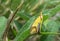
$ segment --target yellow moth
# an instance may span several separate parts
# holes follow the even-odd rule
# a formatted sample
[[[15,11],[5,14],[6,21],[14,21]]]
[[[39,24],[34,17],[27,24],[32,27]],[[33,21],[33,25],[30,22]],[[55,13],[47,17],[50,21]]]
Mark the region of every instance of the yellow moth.
[[[38,16],[36,20],[34,22],[30,30],[31,32],[29,33],[33,34],[38,33],[40,29],[43,19],[43,16],[41,11],[40,16]]]

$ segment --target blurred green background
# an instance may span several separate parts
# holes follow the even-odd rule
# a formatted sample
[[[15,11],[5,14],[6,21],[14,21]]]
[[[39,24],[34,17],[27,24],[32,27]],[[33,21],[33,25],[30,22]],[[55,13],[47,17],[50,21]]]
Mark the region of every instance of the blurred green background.
[[[6,39],[4,41],[60,41],[60,34],[56,34],[59,33],[60,33],[60,0],[0,0],[0,41],[3,41],[3,38],[4,40],[3,35],[6,29],[7,24],[8,24],[9,27],[10,26],[9,30],[7,31],[8,33],[6,37],[5,36]],[[37,34],[39,33],[36,34],[32,34],[34,35],[30,34],[30,29],[32,25],[36,19],[36,17],[37,19],[40,14],[40,12],[42,12],[43,18],[43,22],[41,26],[42,26],[42,32],[45,32],[43,33]],[[11,22],[10,23],[9,25],[8,22],[10,21],[9,18],[10,18],[14,15],[12,14],[15,14]],[[45,33],[47,32],[54,32],[52,33]]]

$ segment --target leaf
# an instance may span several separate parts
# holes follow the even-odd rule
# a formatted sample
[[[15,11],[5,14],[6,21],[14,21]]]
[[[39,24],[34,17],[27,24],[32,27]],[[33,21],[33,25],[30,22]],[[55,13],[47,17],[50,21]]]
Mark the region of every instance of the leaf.
[[[5,17],[1,16],[0,19],[0,39],[1,39],[6,27],[6,25],[7,19]]]
[[[36,17],[37,16],[32,16],[34,17],[30,18],[28,22],[23,26],[18,34],[14,40],[15,41],[22,41],[30,35],[30,28],[34,21]]]
[[[43,32],[41,33],[43,35],[41,36],[41,41],[54,41],[55,40],[56,34],[58,34],[58,30],[59,30],[59,24],[56,21],[52,21],[52,20],[47,20],[44,22],[45,28],[47,30],[47,32]],[[44,30],[44,29],[43,29]],[[48,32],[48,33],[47,33]],[[52,33],[51,33],[52,32]]]
[[[58,23],[52,20],[46,20],[44,23],[45,27],[46,27],[48,32],[50,32],[57,33],[59,28],[59,27]]]
[[[18,5],[20,4],[21,0],[11,0],[11,9],[14,10],[15,10]]]
[[[45,3],[47,3],[47,5],[52,7],[52,6],[60,4],[60,0],[45,0]]]
[[[6,2],[6,0],[1,0],[2,3]]]
[[[21,24],[17,21],[15,20],[14,22],[16,26],[18,31],[21,29],[22,25],[23,24]]]
[[[60,5],[58,5],[54,8],[49,10],[44,10],[43,13],[43,20],[45,20],[55,15],[56,15],[56,13],[60,11]]]
[[[22,10],[22,12],[18,12],[17,15],[18,16],[26,20],[30,20],[28,19],[32,16],[30,16],[27,14],[25,14]]]

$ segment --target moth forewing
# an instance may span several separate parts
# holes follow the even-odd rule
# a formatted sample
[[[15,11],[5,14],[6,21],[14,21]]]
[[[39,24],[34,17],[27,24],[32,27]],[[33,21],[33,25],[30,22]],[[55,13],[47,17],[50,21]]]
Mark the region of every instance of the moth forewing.
[[[37,28],[38,27],[35,26],[31,27],[30,32],[30,34],[33,34],[37,33]]]
[[[32,34],[39,33],[41,32],[41,28],[43,19],[42,12],[40,12],[40,16],[38,16],[36,20],[34,22],[30,30],[31,35]]]

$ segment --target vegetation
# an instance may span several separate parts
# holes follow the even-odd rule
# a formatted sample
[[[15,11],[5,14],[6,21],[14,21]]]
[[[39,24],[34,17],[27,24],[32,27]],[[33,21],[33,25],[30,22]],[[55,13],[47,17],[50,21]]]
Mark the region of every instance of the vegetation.
[[[59,37],[60,33],[60,31],[59,33],[60,29],[60,12],[59,14],[60,10],[60,0],[0,0],[0,41],[60,41],[60,35]]]

